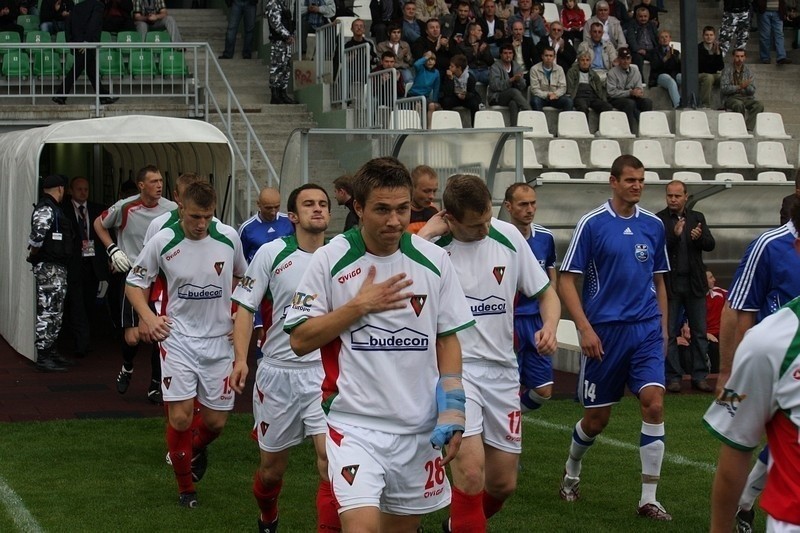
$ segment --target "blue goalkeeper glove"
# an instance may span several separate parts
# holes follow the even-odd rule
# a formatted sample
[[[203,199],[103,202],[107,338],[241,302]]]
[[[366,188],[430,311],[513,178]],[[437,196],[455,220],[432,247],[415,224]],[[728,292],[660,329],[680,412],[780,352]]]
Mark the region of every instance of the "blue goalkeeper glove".
[[[430,438],[430,442],[435,449],[440,449],[451,440],[455,432],[465,430],[465,395],[460,374],[446,374],[441,376],[436,386],[436,395],[438,415],[437,423]]]

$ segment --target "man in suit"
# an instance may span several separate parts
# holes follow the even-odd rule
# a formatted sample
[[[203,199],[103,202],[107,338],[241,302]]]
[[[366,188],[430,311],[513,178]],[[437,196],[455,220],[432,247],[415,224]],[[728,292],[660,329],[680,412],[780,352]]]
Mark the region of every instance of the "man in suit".
[[[511,28],[511,34],[508,42],[511,44],[514,51],[514,62],[527,72],[534,65],[535,49],[535,45],[532,39],[524,36],[524,26],[523,22],[518,20],[512,23]]]
[[[550,31],[548,37],[540,40],[535,49],[534,57],[541,58],[544,51],[545,47],[552,47],[556,53],[556,63],[561,66],[565,73],[570,69],[577,59],[577,53],[575,49],[569,41],[563,38],[564,32],[564,28],[562,24],[557,21],[550,22]]]
[[[102,205],[89,201],[89,182],[85,177],[77,176],[70,181],[69,195],[62,204],[62,209],[73,226],[73,233],[76,237],[74,250],[67,268],[67,297],[66,310],[70,329],[74,336],[76,357],[84,357],[89,350],[90,344],[90,323],[95,304],[99,281],[107,279],[108,261],[105,250],[97,236],[92,223],[106,208]]]

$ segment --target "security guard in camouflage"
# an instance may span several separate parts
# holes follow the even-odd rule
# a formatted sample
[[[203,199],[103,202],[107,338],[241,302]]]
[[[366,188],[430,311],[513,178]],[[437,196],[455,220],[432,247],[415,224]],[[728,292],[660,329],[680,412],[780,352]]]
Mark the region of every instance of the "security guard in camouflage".
[[[271,104],[297,104],[296,100],[289,96],[287,92],[291,73],[291,49],[294,42],[294,31],[295,25],[287,0],[267,0],[265,8],[265,16],[268,20],[270,31],[270,72]]]
[[[57,352],[55,344],[61,328],[67,285],[67,264],[74,247],[74,234],[71,224],[59,205],[64,195],[66,180],[63,176],[51,175],[44,179],[42,185],[44,192],[31,217],[32,230],[29,239],[29,254],[27,261],[33,264],[37,296],[37,311],[35,333],[35,346],[37,350],[36,368],[44,372],[64,372],[73,362]]]

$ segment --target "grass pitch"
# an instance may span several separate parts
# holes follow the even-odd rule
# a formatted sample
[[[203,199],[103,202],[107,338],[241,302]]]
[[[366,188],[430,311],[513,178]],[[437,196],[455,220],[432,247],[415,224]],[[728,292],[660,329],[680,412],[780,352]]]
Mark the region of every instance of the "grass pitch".
[[[176,486],[171,468],[165,464],[164,419],[86,420],[0,424],[0,532],[27,531],[69,532],[144,531],[256,531],[257,509],[251,493],[252,478],[258,459],[257,445],[249,438],[252,418],[246,415],[232,416],[224,434],[209,448],[209,470],[198,487],[199,509],[189,510],[177,507]],[[492,533],[563,532],[708,531],[709,501],[718,444],[701,426],[701,418],[712,398],[707,395],[668,396],[666,407],[667,450],[658,497],[675,519],[670,523],[655,523],[638,518],[635,511],[640,493],[640,463],[638,449],[640,422],[638,403],[630,396],[614,409],[610,425],[584,459],[580,502],[565,503],[558,498],[558,486],[574,424],[582,414],[579,405],[568,400],[553,401],[524,419],[524,444],[517,492],[489,523]],[[315,531],[315,498],[317,482],[312,445],[308,442],[294,450],[280,501],[280,531],[302,533]],[[439,532],[446,509],[423,519],[425,532]],[[763,512],[756,527],[763,531]]]

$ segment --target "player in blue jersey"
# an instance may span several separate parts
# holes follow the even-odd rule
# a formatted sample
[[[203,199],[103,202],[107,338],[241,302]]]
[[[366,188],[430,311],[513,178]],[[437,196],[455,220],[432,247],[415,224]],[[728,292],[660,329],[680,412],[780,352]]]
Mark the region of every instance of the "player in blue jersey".
[[[622,155],[613,162],[609,181],[612,191],[612,199],[582,217],[576,227],[561,268],[560,295],[578,329],[583,354],[577,393],[584,407],[584,417],[575,425],[560,491],[562,499],[573,502],[579,498],[579,484],[582,458],[609,422],[612,406],[622,398],[626,385],[639,399],[642,417],[640,456],[642,464],[642,489],[637,511],[640,516],[661,521],[672,519],[655,497],[665,450],[663,414],[665,340],[667,336],[667,300],[663,274],[669,271],[663,222],[653,214],[638,207],[644,187],[644,169],[641,161],[630,155]],[[583,278],[583,295],[578,294],[577,283],[579,276]]]
[[[518,360],[521,386],[520,395],[521,408],[523,412],[538,409],[551,397],[553,381],[552,362],[551,358],[540,354],[534,341],[535,332],[540,330],[543,324],[537,298],[529,298],[520,294],[515,306],[514,319],[515,346]],[[514,183],[506,191],[504,205],[509,214],[510,222],[521,232],[549,279],[551,287],[557,288],[557,277],[555,265],[556,257],[555,244],[553,234],[543,226],[533,223],[536,210],[537,195],[533,187],[525,183]]]
[[[260,192],[257,202],[258,212],[241,224],[238,231],[242,242],[245,258],[249,264],[257,251],[263,244],[293,233],[295,228],[285,213],[279,212],[280,204],[280,194],[276,189],[267,187]]]

